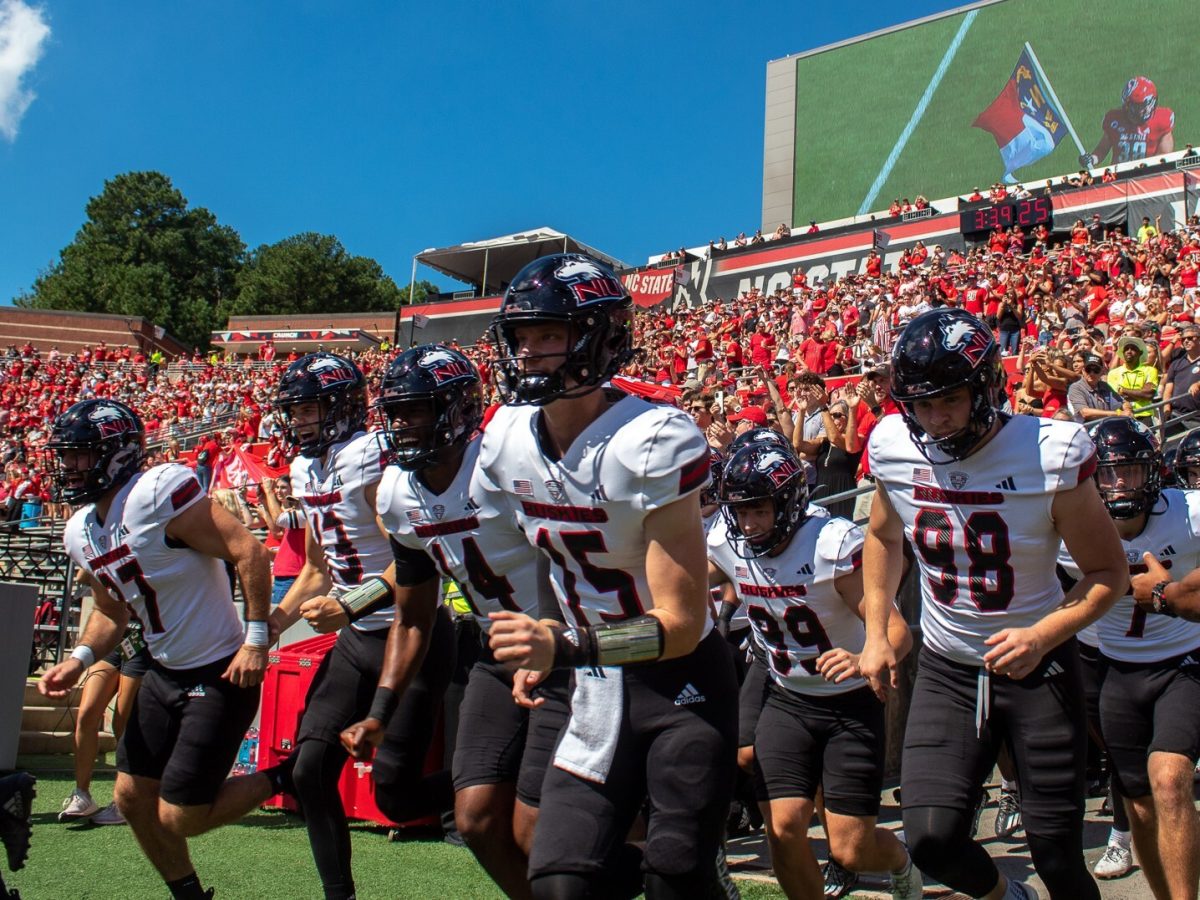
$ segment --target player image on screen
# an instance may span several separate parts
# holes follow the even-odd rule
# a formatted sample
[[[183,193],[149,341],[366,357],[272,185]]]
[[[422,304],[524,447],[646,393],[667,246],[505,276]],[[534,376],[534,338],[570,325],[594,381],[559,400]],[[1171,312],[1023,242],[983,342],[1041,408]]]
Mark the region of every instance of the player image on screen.
[[[63,531],[65,547],[93,591],[95,607],[70,658],[46,671],[38,686],[43,695],[64,696],[91,664],[117,647],[132,619],[139,621],[153,662],[135,699],[117,751],[116,805],[176,900],[203,900],[213,894],[203,889],[190,860],[187,839],[240,818],[275,792],[269,771],[231,779],[227,777],[259,703],[260,687],[267,665],[270,558],[266,549],[241,523],[207,497],[191,469],[171,462],[146,468],[145,429],[139,416],[125,404],[105,398],[78,401],[54,422],[48,447],[56,458],[58,488],[65,501],[78,507]],[[247,624],[244,632],[233,599],[229,565],[236,567],[245,599]]]
[[[293,791],[303,810],[314,859],[327,900],[345,900],[354,896],[350,833],[338,785],[347,757],[340,732],[366,716],[382,670],[389,631],[393,624],[392,546],[376,515],[376,494],[390,456],[379,433],[368,432],[365,378],[355,363],[335,354],[318,352],[294,361],[281,377],[275,402],[298,453],[291,465],[291,485],[309,522],[304,567],[271,616],[272,628],[281,633],[302,615],[318,633],[338,632],[337,642],[322,661],[308,694],[291,757]],[[423,778],[424,764],[442,700],[454,666],[453,626],[444,606],[435,611],[428,636],[429,648],[418,673],[396,703],[372,766],[376,804],[393,821],[401,823],[451,805],[449,776]]]
[[[1022,816],[1034,866],[1054,899],[1100,898],[1083,856],[1086,712],[1075,633],[1104,614],[1127,587],[1128,573],[1118,536],[1092,480],[1096,450],[1081,425],[1020,415],[1008,416],[997,409],[1004,377],[997,343],[989,327],[963,310],[941,307],[918,316],[903,330],[893,349],[891,391],[903,414],[883,418],[871,435],[868,450],[877,490],[864,547],[864,582],[867,636],[859,667],[880,694],[896,685],[895,648],[890,645],[886,625],[900,580],[905,539],[911,542],[919,567],[924,641],[905,734],[901,778],[905,836],[916,866],[949,887],[974,897],[1028,897],[1031,892],[1005,878],[972,835],[973,811],[1002,744],[1015,762]],[[1060,538],[1078,561],[1082,577],[1065,596],[1054,570]]]
[[[1117,164],[1149,158],[1172,152],[1175,148],[1174,135],[1175,115],[1172,110],[1158,104],[1157,87],[1148,77],[1136,76],[1128,81],[1122,93],[1122,106],[1107,112],[1102,121],[1102,136],[1092,153],[1080,156],[1080,164],[1086,168],[1095,168],[1103,164],[1111,151],[1113,164]]]
[[[484,634],[492,627],[489,613],[507,610],[536,615],[539,589],[538,553],[515,526],[510,506],[473,487],[484,411],[480,376],[474,364],[456,349],[432,344],[411,348],[393,359],[382,379],[378,403],[392,457],[377,490],[377,513],[391,537],[395,567],[397,621],[389,634],[384,667],[369,718],[343,731],[342,742],[357,758],[367,758],[382,739],[390,712],[420,667],[440,601],[443,576],[455,582]],[[514,671],[495,661],[485,644],[470,672],[462,704],[453,760],[456,826],[479,861],[509,898],[529,898],[527,866],[545,769],[567,715],[567,676],[562,671],[537,687],[536,696],[527,707],[513,702]]]

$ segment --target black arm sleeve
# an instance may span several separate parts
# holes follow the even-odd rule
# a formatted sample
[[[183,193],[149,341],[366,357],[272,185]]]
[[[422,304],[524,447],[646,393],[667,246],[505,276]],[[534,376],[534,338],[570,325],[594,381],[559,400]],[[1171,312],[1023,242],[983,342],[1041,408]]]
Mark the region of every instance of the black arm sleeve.
[[[565,618],[549,578],[550,562],[543,554],[539,553],[537,572],[538,601],[537,608],[537,616],[539,620],[552,620],[566,624]]]
[[[427,553],[409,548],[402,545],[393,538],[389,538],[395,562],[395,573],[396,585],[400,587],[413,587],[426,582],[438,575],[437,569]]]

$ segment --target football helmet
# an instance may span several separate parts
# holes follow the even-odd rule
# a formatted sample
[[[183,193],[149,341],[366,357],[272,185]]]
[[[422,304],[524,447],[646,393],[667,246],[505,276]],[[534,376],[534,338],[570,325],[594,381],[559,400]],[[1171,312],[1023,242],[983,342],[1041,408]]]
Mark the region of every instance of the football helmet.
[[[1135,76],[1128,81],[1122,93],[1122,99],[1124,110],[1132,122],[1144,123],[1149,122],[1153,115],[1157,105],[1157,93],[1155,85],[1150,79],[1143,76]]]
[[[384,436],[398,466],[406,470],[416,470],[439,462],[447,449],[462,447],[478,429],[483,417],[484,408],[480,376],[474,364],[460,352],[439,344],[427,344],[406,350],[393,359],[382,378],[379,395],[374,405],[380,412],[384,421]],[[414,405],[423,405],[428,412],[428,422],[420,424],[396,423],[402,413],[411,412]]]
[[[82,504],[95,501],[109,491],[126,483],[140,471],[145,460],[145,429],[138,415],[124,403],[109,399],[88,399],[76,403],[54,421],[47,447],[50,452],[58,495],[68,504]],[[88,453],[86,465],[80,465],[79,452]],[[72,453],[71,464],[63,457]]]
[[[727,449],[730,458],[738,450],[751,444],[770,444],[794,453],[792,446],[783,435],[771,428],[759,426],[751,429],[739,435],[732,440]]]
[[[365,378],[356,364],[341,356],[325,351],[304,356],[290,364],[281,379],[276,393],[275,406],[279,410],[286,434],[302,456],[309,458],[321,456],[332,445],[348,439],[366,426],[367,414]],[[311,402],[318,403],[319,417],[316,424],[297,424],[294,415],[295,406]]]
[[[1200,428],[1189,431],[1177,445],[1173,467],[1177,483],[1180,488],[1187,489],[1200,488]]]
[[[1130,519],[1151,511],[1160,494],[1163,457],[1157,440],[1147,427],[1135,419],[1127,417],[1104,418],[1090,431],[1097,450],[1097,464],[1094,477],[1102,499],[1110,515],[1115,519]]]
[[[500,310],[490,327],[500,353],[496,362],[497,384],[505,403],[543,405],[557,399],[582,396],[600,387],[633,358],[632,337],[632,299],[610,267],[584,254],[568,253],[545,256],[523,267],[506,290]],[[520,327],[559,323],[568,325],[566,356],[543,354],[520,355],[515,331]],[[543,360],[562,359],[557,367],[547,368]]]
[[[916,446],[931,463],[940,464],[963,459],[971,453],[996,421],[998,397],[1005,381],[998,345],[988,325],[963,310],[943,306],[917,316],[906,326],[893,347],[891,395],[900,408]],[[915,416],[914,403],[919,400],[937,398],[964,387],[970,391],[971,406],[967,424],[951,434],[935,437],[926,433]],[[936,459],[931,455],[934,447],[949,459]]]
[[[717,448],[709,447],[710,473],[710,484],[700,493],[700,503],[702,507],[714,505],[720,503],[720,489],[722,474],[726,458]]]
[[[785,544],[806,518],[809,493],[803,465],[791,450],[772,444],[759,443],[742,447],[729,458],[721,477],[720,500],[731,547],[744,558],[760,557]],[[745,535],[739,523],[736,508],[741,504],[769,499],[774,505],[774,520],[772,529],[765,534],[750,538]],[[738,546],[738,539],[742,539],[742,548]]]

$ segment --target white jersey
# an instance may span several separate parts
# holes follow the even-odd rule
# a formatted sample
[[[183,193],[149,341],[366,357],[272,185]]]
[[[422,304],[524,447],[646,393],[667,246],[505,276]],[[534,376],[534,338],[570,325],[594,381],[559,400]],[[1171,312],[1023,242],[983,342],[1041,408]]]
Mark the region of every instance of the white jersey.
[[[511,506],[501,497],[472,488],[482,437],[477,437],[468,444],[458,475],[443,493],[435,494],[413,473],[394,466],[387,467],[377,493],[377,510],[382,522],[395,540],[403,546],[426,553],[445,577],[457,583],[464,599],[484,631],[491,629],[490,613],[508,610],[538,617],[537,553],[516,526]]]
[[[1054,566],[1060,539],[1050,513],[1055,493],[1072,489],[1091,476],[1095,468],[1095,447],[1081,425],[1027,416],[1010,417],[986,445],[962,460],[933,465],[918,450],[901,415],[883,417],[870,436],[869,447],[872,474],[882,483],[905,528],[920,567],[922,599],[921,621],[925,645],[940,655],[964,665],[980,665],[989,648],[984,640],[1004,628],[1029,627],[1061,605],[1063,594]]]
[[[1098,645],[1105,656],[1122,662],[1151,663],[1186,654],[1200,647],[1200,624],[1159,614],[1149,614],[1137,607],[1131,594],[1125,594],[1096,622]],[[1131,575],[1145,573],[1144,552],[1152,553],[1176,580],[1200,565],[1200,492],[1164,488],[1140,535],[1123,541]],[[1081,576],[1080,569],[1062,546],[1057,561],[1077,581]]]
[[[551,559],[550,580],[568,624],[582,627],[640,616],[655,605],[646,578],[644,520],[649,513],[704,488],[709,482],[709,449],[704,437],[686,412],[624,395],[584,430],[558,462],[545,455],[538,435],[539,409],[528,406],[500,407],[484,433],[479,461],[479,487],[502,495],[514,510],[525,537]],[[713,625],[706,616],[704,637]]]
[[[359,584],[366,578],[381,575],[394,560],[387,537],[378,528],[375,508],[365,500],[364,491],[381,480],[390,456],[379,433],[360,432],[346,441],[332,445],[324,460],[297,456],[291,464],[291,481],[293,493],[301,503],[313,535],[321,548],[337,594]],[[365,631],[390,626],[394,610],[389,606],[366,615],[352,626]]]
[[[816,659],[827,650],[839,647],[858,654],[865,643],[865,628],[861,619],[850,610],[835,587],[836,579],[860,567],[864,537],[863,530],[844,518],[807,517],[780,555],[743,559],[744,541],[738,539],[736,548],[729,543],[727,530],[709,532],[708,556],[734,586],[753,625],[752,635],[769,660],[770,673],[777,684],[797,693],[828,696],[854,691],[867,683],[859,676],[834,684],[817,672]]]
[[[167,463],[137,474],[117,492],[103,523],[92,503],[77,510],[65,526],[64,543],[72,559],[103,585],[114,600],[125,602],[142,625],[149,652],[163,667],[189,670],[233,655],[244,643],[243,628],[232,599],[231,575],[223,560],[204,555],[166,537],[166,524],[206,496],[193,472],[185,466]]]

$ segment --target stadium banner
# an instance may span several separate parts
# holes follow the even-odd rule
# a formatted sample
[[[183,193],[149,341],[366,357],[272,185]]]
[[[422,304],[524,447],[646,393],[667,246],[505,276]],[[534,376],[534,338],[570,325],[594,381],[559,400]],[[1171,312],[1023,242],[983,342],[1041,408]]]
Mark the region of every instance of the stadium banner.
[[[860,228],[839,233],[781,244],[773,242],[753,246],[737,252],[721,254],[711,259],[694,261],[687,268],[688,284],[677,287],[676,301],[694,305],[734,298],[753,287],[769,294],[777,289],[791,287],[793,269],[802,267],[811,283],[865,272],[868,258],[872,251],[879,253],[884,271],[895,269],[904,253],[921,240],[931,252],[938,244],[948,251],[953,248],[965,249],[965,240],[959,229],[960,218],[957,212],[879,228],[868,222]]]
[[[645,267],[621,273],[620,278],[636,304],[642,307],[653,307],[669,299],[675,292],[676,284],[679,279],[678,271],[682,266],[665,265]]]
[[[1172,170],[1135,179],[1058,192],[1053,195],[1054,220],[1052,228],[1056,231],[1069,231],[1077,219],[1089,220],[1093,213],[1099,213],[1106,224],[1123,226],[1127,234],[1135,234],[1143,216],[1148,216],[1153,223],[1155,216],[1161,216],[1161,226],[1168,230],[1184,226],[1184,207],[1185,173]]]
[[[1185,214],[1189,218],[1200,214],[1200,169],[1184,171],[1185,199]]]
[[[1196,90],[1195,62],[1197,7],[1195,0],[1159,0],[1146,15],[1124,0],[1091,0],[1086,4],[1032,0],[988,0],[768,63],[767,102],[792,121],[791,139],[765,143],[764,172],[791,174],[790,185],[777,176],[764,183],[764,209],[782,210],[790,188],[791,222],[825,221],[887,210],[893,199],[960,196],[1002,181],[1033,185],[1085,167],[1097,173],[1120,163],[1153,163],[1200,133],[1200,91]],[[769,115],[764,134],[777,126]],[[763,226],[774,228],[779,216]]]

